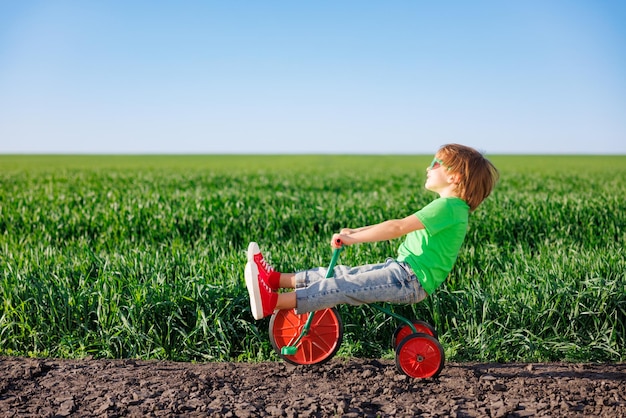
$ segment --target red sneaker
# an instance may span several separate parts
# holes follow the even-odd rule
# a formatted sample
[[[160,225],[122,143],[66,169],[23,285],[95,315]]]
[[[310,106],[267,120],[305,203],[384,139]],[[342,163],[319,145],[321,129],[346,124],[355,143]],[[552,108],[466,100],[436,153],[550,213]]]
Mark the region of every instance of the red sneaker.
[[[275,290],[279,288],[280,273],[276,272],[265,260],[256,242],[250,242],[248,249],[248,263],[257,265],[256,266],[260,277],[267,285],[270,289]]]
[[[254,318],[258,320],[263,318],[272,314],[276,307],[278,295],[272,291],[261,277],[255,263],[247,262],[245,269],[245,278],[250,300],[251,310]]]

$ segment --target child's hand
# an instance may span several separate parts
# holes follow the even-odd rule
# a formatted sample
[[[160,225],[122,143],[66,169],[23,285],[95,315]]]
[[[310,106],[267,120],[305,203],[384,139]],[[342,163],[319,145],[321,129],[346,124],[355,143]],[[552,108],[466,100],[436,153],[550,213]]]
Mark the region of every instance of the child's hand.
[[[349,235],[355,232],[356,231],[350,228],[342,228],[340,232],[341,235]]]
[[[343,238],[341,234],[333,234],[333,236],[330,243],[332,248],[337,249],[341,248],[344,244]]]

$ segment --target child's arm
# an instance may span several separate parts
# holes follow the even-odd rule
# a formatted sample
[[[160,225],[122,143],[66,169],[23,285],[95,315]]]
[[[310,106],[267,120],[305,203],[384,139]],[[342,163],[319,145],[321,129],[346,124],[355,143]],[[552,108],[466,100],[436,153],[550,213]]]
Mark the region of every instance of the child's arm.
[[[353,233],[365,230],[373,227],[375,225],[367,225],[369,226],[365,226],[357,228],[342,228],[340,232],[340,234],[347,235],[353,234]]]
[[[413,214],[401,219],[394,219],[385,221],[378,224],[368,226],[355,229],[343,228],[340,234],[334,234],[330,244],[335,248],[339,248],[343,245],[351,245],[359,243],[383,241],[398,238],[418,229],[423,229],[425,225]]]

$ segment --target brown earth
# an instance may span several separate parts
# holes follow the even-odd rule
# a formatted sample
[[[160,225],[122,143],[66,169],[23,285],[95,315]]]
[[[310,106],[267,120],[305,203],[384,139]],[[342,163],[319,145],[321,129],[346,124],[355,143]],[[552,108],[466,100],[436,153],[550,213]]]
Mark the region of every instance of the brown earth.
[[[285,363],[207,363],[201,364],[129,360],[65,360],[0,357],[0,417],[129,416],[251,417],[260,416],[309,417],[345,416],[500,417],[549,417],[559,416],[626,417],[626,364],[447,364],[438,378],[430,380],[413,380],[397,372],[393,360],[335,359],[324,365],[308,366],[292,366]]]

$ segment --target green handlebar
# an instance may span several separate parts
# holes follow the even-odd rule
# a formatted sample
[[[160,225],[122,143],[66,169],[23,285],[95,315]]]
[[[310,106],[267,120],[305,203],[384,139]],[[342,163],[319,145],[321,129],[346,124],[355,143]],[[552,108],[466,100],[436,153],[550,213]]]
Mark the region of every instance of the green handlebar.
[[[335,267],[338,260],[340,254],[343,249],[343,247],[339,247],[341,248],[336,248],[333,252],[332,258],[328,268],[327,274],[326,274],[325,278],[329,278],[333,277],[333,273],[334,267]]]

